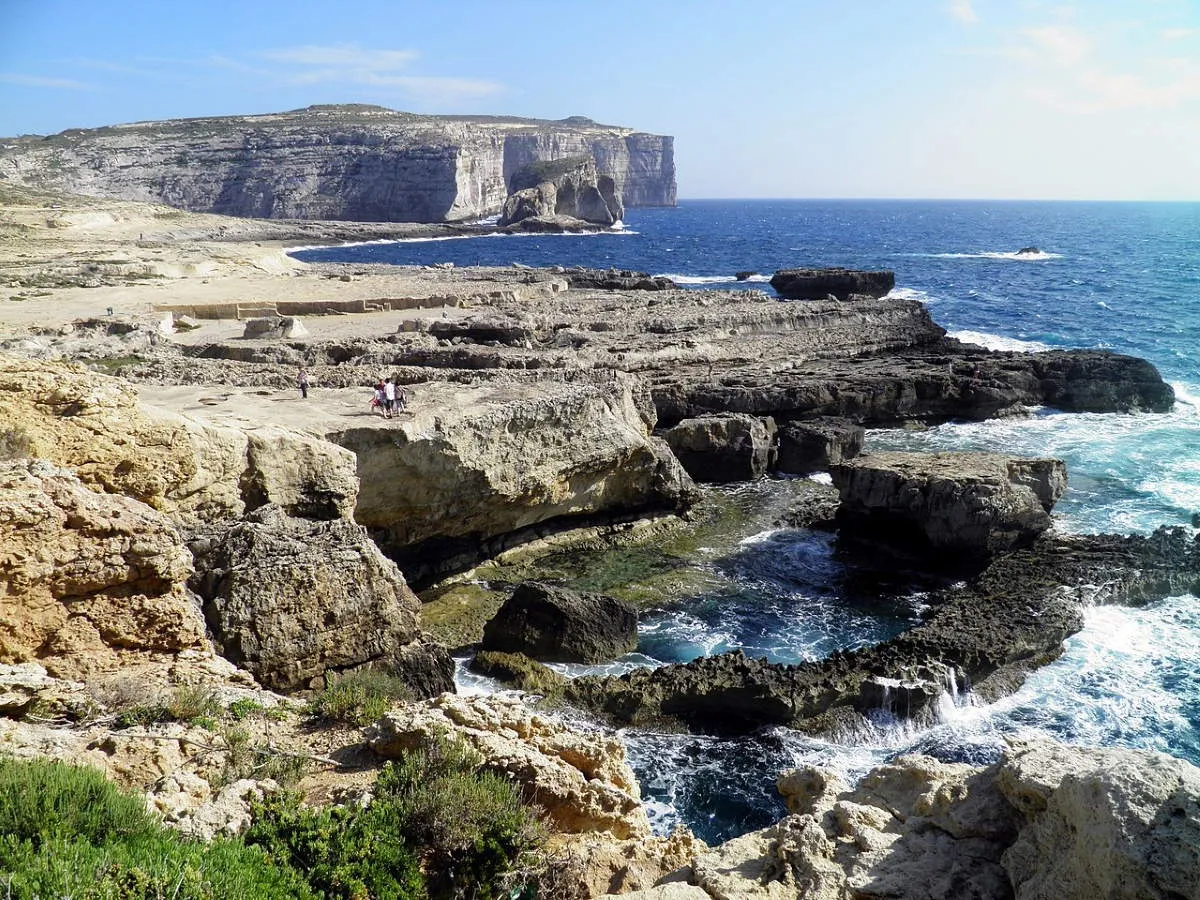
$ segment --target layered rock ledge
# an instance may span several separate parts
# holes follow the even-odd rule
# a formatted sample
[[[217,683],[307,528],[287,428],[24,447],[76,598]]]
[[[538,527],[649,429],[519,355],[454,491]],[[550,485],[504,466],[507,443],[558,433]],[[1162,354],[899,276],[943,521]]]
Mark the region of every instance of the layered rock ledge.
[[[889,709],[929,723],[935,717],[937,697],[954,689],[972,688],[983,700],[993,700],[1018,688],[1026,673],[1060,656],[1063,641],[1082,627],[1084,607],[1093,603],[1139,603],[1200,589],[1200,544],[1178,530],[1161,530],[1150,536],[1046,537],[1028,548],[999,556],[963,588],[950,587],[930,597],[931,608],[921,625],[870,648],[836,653],[824,660],[794,665],[774,664],[735,652],[655,669],[638,669],[617,677],[584,676],[568,683],[567,694],[573,701],[623,724],[680,723],[699,731],[737,733],[777,724],[824,734],[852,733],[862,714],[883,705],[885,683],[904,687],[908,709]],[[1097,585],[1097,571],[1105,572],[1103,581]]]

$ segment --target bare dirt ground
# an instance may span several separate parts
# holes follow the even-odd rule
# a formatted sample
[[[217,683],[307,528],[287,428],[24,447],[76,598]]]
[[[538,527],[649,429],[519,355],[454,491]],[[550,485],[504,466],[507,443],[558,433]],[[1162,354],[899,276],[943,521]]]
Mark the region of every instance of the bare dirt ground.
[[[394,299],[486,291],[485,276],[420,267],[307,265],[286,255],[289,248],[363,240],[468,233],[463,226],[436,226],[389,223],[283,222],[195,214],[155,205],[81,197],[22,188],[0,181],[0,337],[18,335],[36,328],[55,328],[77,320],[100,317],[163,318],[159,307],[235,303],[251,306],[282,301],[362,300],[372,303]],[[460,314],[441,307],[304,318],[304,324],[315,340],[392,333],[406,319]],[[197,331],[174,336],[180,343],[198,343],[240,337],[244,326],[240,321],[205,319]]]

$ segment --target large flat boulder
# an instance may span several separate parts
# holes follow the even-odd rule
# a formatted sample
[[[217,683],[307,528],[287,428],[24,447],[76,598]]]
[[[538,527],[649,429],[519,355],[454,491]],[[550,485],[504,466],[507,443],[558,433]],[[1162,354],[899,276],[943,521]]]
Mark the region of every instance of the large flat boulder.
[[[857,456],[862,451],[865,435],[864,427],[844,419],[823,419],[807,421],[790,421],[779,425],[779,440],[776,467],[780,472],[798,474],[825,471]]]
[[[410,414],[387,428],[380,422],[331,432],[330,438],[356,454],[362,487],[354,519],[365,526],[412,579],[433,572],[435,563],[451,567],[502,550],[512,535],[535,528],[555,528],[592,517],[635,515],[684,509],[695,496],[695,485],[665,443],[651,435],[653,412],[641,381],[620,374],[595,376],[531,384],[511,383],[441,384],[422,386],[439,404],[433,409],[418,394]]]
[[[833,467],[832,476],[842,498],[838,516],[843,533],[911,549],[983,558],[1029,544],[1050,526],[1049,512],[1066,487],[1066,464],[1056,459],[1022,459],[987,453],[923,453],[891,452],[867,454]]]
[[[601,594],[581,593],[554,585],[530,582],[519,586],[485,627],[482,643],[483,649],[511,653],[520,653],[539,661],[593,663],[607,662],[634,650],[637,644],[637,612],[628,603]]]
[[[895,287],[895,274],[891,271],[866,271],[841,268],[798,268],[777,271],[769,281],[780,297],[788,299],[822,300],[831,295],[841,302],[847,300],[852,296],[883,297]]]

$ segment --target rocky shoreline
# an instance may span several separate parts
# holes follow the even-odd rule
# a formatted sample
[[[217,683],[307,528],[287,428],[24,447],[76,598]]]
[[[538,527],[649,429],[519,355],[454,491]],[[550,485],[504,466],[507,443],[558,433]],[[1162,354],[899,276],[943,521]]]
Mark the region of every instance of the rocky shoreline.
[[[939,896],[1086,896],[1082,850],[1069,862],[1049,850],[1052,832],[1093,827],[1101,813],[1068,799],[1080,778],[1118,807],[1126,793],[1167,766],[1161,803],[1181,803],[1184,824],[1144,816],[1142,839],[1120,851],[1148,896],[1163,896],[1200,862],[1176,853],[1165,875],[1153,863],[1194,819],[1196,770],[1146,753],[1121,756],[1128,777],[1106,780],[1102,751],[1015,747],[1003,763],[981,770],[905,759],[868,778],[857,795],[795,787],[819,776],[793,773],[783,790],[795,812],[776,827],[711,851],[687,835],[653,839],[619,743],[579,735],[508,699],[454,698],[451,658],[421,631],[421,603],[412,591],[531,542],[585,540],[654,516],[686,529],[701,481],[744,480],[780,472],[831,470],[842,495],[836,516],[824,505],[810,519],[838,530],[844,552],[874,559],[939,557],[947,581],[918,626],[890,641],[802,666],[779,666],[733,654],[611,678],[545,679],[564,699],[620,722],[734,732],[780,724],[819,734],[849,733],[872,708],[926,722],[950,684],[990,700],[1016,689],[1027,672],[1056,657],[1090,602],[1141,602],[1200,587],[1200,550],[1180,532],[1083,538],[1045,533],[1065,476],[1060,464],[963,455],[934,461],[859,456],[862,426],[992,418],[1043,403],[1066,411],[1165,412],[1174,395],[1146,361],[1099,351],[996,353],[948,339],[922,305],[877,291],[849,294],[788,302],[757,292],[692,292],[631,274],[514,268],[396,270],[305,266],[283,256],[280,241],[373,234],[377,226],[252,223],[18,190],[0,261],[8,295],[0,308],[0,550],[0,753],[86,759],[150,795],[174,822],[211,816],[216,796],[188,743],[213,744],[178,725],[131,735],[109,725],[113,681],[132,678],[161,691],[196,683],[279,707],[354,670],[385,669],[405,681],[413,698],[366,732],[304,737],[296,717],[269,740],[349,762],[308,775],[308,794],[328,799],[387,756],[444,726],[468,735],[508,778],[529,779],[558,835],[585,861],[569,897],[651,889],[659,897],[875,896],[868,884],[888,880],[887,896],[919,896],[931,872],[953,872]],[[409,409],[388,421],[367,408],[368,387],[387,375],[408,389]],[[307,334],[265,338],[244,320],[299,317]],[[987,798],[989,829],[964,824],[975,791]],[[750,857],[785,860],[750,878]],[[314,384],[306,400],[294,388],[300,366]],[[206,783],[180,799],[180,772]],[[968,854],[987,856],[983,873],[964,873]],[[246,816],[236,802],[217,831]],[[167,758],[151,750],[167,739],[180,748]],[[901,782],[912,798],[887,802]],[[96,262],[120,247],[124,262]],[[919,546],[894,537],[920,530]]]

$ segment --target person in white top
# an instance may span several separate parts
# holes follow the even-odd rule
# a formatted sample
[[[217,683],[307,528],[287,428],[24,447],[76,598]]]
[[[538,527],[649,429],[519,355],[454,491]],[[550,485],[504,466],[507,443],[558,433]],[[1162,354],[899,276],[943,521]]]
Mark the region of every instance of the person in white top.
[[[396,391],[394,381],[389,376],[384,385],[384,414],[385,418],[391,418],[395,411]]]

